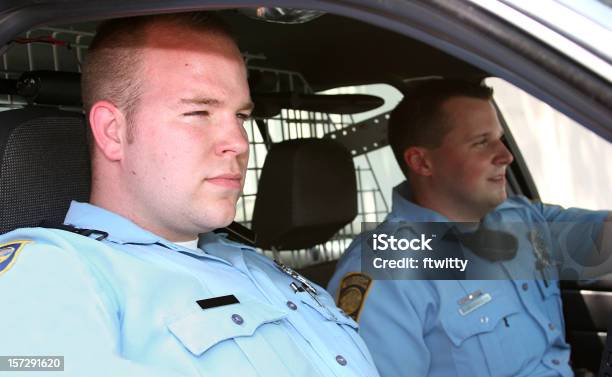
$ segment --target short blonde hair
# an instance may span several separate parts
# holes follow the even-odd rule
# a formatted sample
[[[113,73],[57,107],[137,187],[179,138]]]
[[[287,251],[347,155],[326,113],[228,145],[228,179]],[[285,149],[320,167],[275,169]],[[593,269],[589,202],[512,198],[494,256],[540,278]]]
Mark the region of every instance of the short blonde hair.
[[[124,113],[128,126],[128,142],[133,141],[134,129],[132,120],[136,110],[140,96],[143,81],[142,68],[142,49],[145,45],[147,40],[147,30],[151,25],[163,23],[183,27],[201,33],[211,33],[225,36],[236,42],[227,25],[217,16],[211,12],[190,12],[183,13],[156,15],[125,18],[108,20],[101,23],[91,44],[82,67],[81,82],[81,90],[84,109],[87,115],[95,103],[102,100],[106,100],[112,103]]]

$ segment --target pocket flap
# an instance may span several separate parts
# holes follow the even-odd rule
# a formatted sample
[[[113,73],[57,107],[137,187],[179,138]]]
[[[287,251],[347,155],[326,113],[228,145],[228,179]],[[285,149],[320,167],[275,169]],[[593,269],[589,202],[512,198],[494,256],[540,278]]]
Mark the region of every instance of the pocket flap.
[[[493,293],[491,296],[491,300],[466,314],[462,314],[458,304],[453,307],[449,306],[445,312],[441,313],[441,319],[442,325],[450,339],[455,346],[459,346],[468,338],[483,333],[492,331],[504,318],[520,312],[520,308],[516,302],[506,295]]]
[[[199,356],[216,344],[229,339],[244,336],[252,336],[258,327],[263,324],[278,321],[286,317],[287,312],[273,307],[268,304],[257,301],[248,301],[235,304],[202,310],[198,309],[169,323],[168,328],[175,336],[192,354]]]

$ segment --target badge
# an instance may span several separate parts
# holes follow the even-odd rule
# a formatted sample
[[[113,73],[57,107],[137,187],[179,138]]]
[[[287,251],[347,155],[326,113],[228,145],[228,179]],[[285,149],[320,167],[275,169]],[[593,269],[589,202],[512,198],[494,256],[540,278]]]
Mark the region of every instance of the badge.
[[[460,304],[459,313],[464,316],[470,313],[491,301],[493,299],[489,293],[483,293],[479,290],[478,290],[462,298],[458,302],[459,306]]]
[[[545,285],[548,287],[548,278],[546,273],[546,269],[553,265],[552,260],[545,241],[540,233],[537,230],[533,229],[528,232],[528,239],[532,245],[532,249],[536,260],[536,268],[541,274]]]
[[[15,262],[24,245],[32,241],[14,241],[0,245],[0,275],[10,269]]]
[[[545,241],[541,235],[537,230],[533,229],[528,232],[528,238],[532,246],[533,252],[536,259],[536,265],[539,270],[545,268],[552,266],[552,260]]]
[[[349,273],[341,280],[337,301],[338,306],[348,315],[357,322],[369,289],[371,287],[372,279],[367,275],[363,273]]]

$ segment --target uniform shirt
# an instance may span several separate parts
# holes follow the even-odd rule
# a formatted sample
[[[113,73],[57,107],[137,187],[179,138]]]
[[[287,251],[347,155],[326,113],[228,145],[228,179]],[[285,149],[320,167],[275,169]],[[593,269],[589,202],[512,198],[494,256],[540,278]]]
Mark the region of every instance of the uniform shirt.
[[[305,291],[295,292],[290,285],[295,280],[253,249],[211,233],[204,236],[198,250],[190,250],[154,235],[122,217],[89,204],[73,202],[64,222],[79,228],[94,229],[109,233],[108,237],[101,241],[65,231],[54,229],[31,228],[17,230],[0,237],[0,316],[2,323],[0,355],[65,355],[65,372],[45,372],[45,376],[242,376],[379,376],[369,353],[356,331],[358,325],[338,309],[327,292],[319,286],[316,300]],[[234,294],[239,303],[214,303],[204,310],[196,301]]]
[[[529,240],[519,237],[516,259],[531,258],[531,262],[516,264],[514,260],[489,264],[507,275],[507,280],[369,280],[368,276],[361,274],[361,244],[358,237],[345,252],[327,289],[338,298],[340,307],[349,306],[345,311],[350,312],[356,309],[360,326],[360,334],[367,343],[382,377],[409,376],[453,377],[506,376],[573,376],[572,371],[568,364],[570,349],[565,340],[562,307],[556,269],[550,268],[546,272],[549,280],[536,280],[535,259]],[[543,228],[551,221],[590,221],[601,223],[608,213],[574,209],[564,210],[560,207],[530,203],[525,197],[511,197],[484,219],[488,224],[521,222],[528,226]],[[409,185],[405,182],[394,189],[392,211],[386,219],[386,226],[403,221],[428,222],[445,222],[450,220],[436,212],[419,206],[409,201]],[[353,284],[345,297],[340,297],[340,289],[344,281]],[[530,280],[525,279],[526,273],[516,266],[533,266]],[[460,310],[467,302],[475,303],[472,311]],[[355,294],[361,299],[361,308],[355,303]]]

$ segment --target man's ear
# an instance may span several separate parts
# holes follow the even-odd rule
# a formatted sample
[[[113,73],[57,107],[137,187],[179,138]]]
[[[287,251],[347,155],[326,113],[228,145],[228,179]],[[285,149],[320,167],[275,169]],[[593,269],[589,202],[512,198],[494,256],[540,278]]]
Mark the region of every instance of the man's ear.
[[[414,173],[421,176],[431,176],[432,172],[432,167],[429,159],[427,148],[413,146],[406,149],[403,155],[404,161],[408,168]]]
[[[113,104],[107,101],[99,101],[92,106],[89,115],[89,121],[94,141],[97,147],[108,160],[117,161],[122,158],[123,144],[126,143],[126,123],[125,118],[120,110]]]

